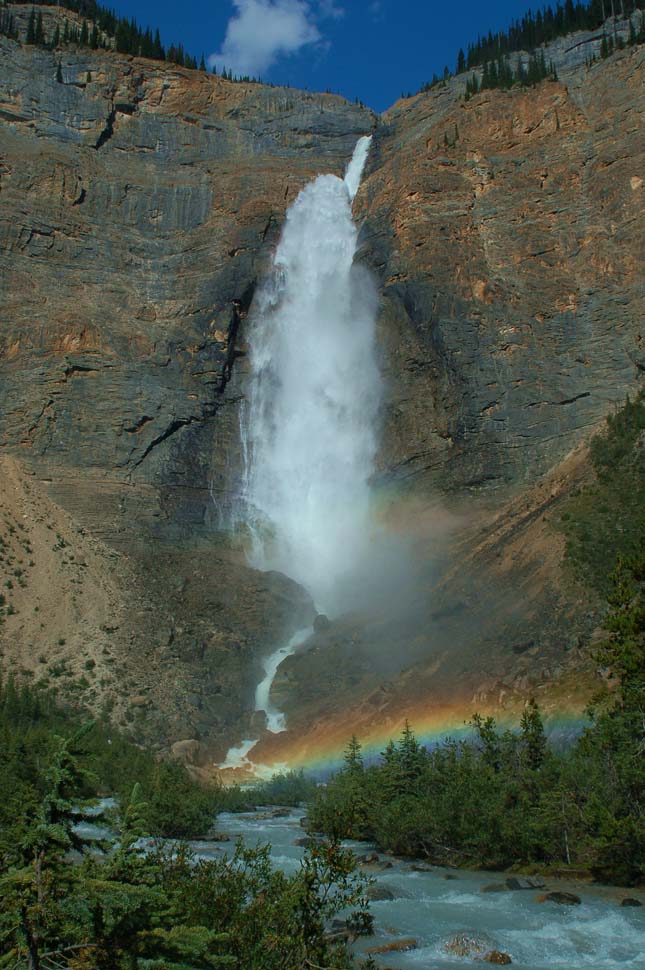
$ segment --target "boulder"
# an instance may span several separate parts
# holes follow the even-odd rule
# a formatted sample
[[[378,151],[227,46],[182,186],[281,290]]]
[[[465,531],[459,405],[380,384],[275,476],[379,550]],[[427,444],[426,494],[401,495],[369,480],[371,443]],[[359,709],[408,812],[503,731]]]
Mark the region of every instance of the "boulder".
[[[172,759],[183,764],[195,764],[200,748],[200,744],[198,740],[194,739],[186,739],[175,742],[171,747],[170,752]]]
[[[624,897],[620,902],[620,907],[642,907],[642,902],[638,899],[634,897]]]
[[[517,891],[520,890],[528,890],[541,889],[545,888],[545,884],[540,878],[526,878],[510,877],[505,880],[506,886],[509,890]]]
[[[305,848],[310,848],[314,846],[322,844],[323,840],[319,838],[308,836],[297,837],[293,842],[293,845]]]
[[[395,893],[387,887],[380,885],[371,885],[367,888],[366,895],[371,902],[382,901],[388,901],[397,898]]]
[[[380,858],[378,854],[374,852],[357,856],[356,859],[357,863],[361,865],[369,865],[380,862]]]
[[[418,943],[416,939],[412,938],[405,938],[385,944],[369,948],[365,951],[369,955],[373,955],[396,952],[405,952],[413,950],[418,947]]]
[[[506,892],[508,888],[505,883],[491,883],[493,884],[488,884],[480,888],[480,893],[493,893]]]
[[[512,962],[511,958],[507,953],[497,950],[491,950],[476,959],[495,965],[510,965]]]
[[[578,895],[567,891],[552,891],[540,895],[536,897],[536,902],[541,902],[550,901],[562,905],[579,905],[582,901]]]
[[[476,937],[472,937],[465,933],[459,933],[444,945],[443,950],[452,955],[462,957],[473,957],[486,951],[486,943]]]
[[[434,867],[428,864],[424,863],[415,863],[409,867],[410,871],[417,872],[434,872]]]
[[[331,622],[327,616],[323,614],[318,614],[315,618],[313,624],[313,629],[315,633],[323,632],[330,628]]]

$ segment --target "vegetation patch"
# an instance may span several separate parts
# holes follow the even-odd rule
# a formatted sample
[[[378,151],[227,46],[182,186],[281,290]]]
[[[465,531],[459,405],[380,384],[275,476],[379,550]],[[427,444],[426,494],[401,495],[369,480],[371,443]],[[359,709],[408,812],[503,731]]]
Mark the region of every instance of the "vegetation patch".
[[[616,563],[618,559],[638,555],[645,533],[645,398],[642,392],[634,401],[627,401],[623,408],[608,417],[605,429],[591,440],[590,449],[594,480],[575,494],[564,506],[558,525],[566,536],[566,560],[580,580],[604,596],[609,594],[612,584],[610,564]]]

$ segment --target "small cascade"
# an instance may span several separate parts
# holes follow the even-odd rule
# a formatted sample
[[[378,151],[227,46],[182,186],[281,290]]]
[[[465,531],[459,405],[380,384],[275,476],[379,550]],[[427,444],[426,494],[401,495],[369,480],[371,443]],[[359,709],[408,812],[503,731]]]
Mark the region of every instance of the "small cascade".
[[[267,730],[273,733],[280,733],[286,730],[286,719],[283,713],[279,712],[272,704],[270,698],[271,688],[280,664],[288,657],[295,653],[296,649],[313,633],[313,627],[307,627],[296,632],[286,644],[280,647],[264,661],[265,676],[256,688],[255,699],[255,711],[264,711],[267,719]]]

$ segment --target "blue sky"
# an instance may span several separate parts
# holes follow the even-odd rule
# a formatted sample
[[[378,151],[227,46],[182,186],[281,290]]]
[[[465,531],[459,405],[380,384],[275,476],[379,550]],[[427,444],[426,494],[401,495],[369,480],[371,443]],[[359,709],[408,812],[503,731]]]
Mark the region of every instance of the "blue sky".
[[[211,63],[232,68],[235,73],[261,75],[264,80],[312,90],[333,90],[352,100],[357,97],[377,111],[385,110],[404,92],[415,91],[436,72],[440,75],[445,64],[454,69],[458,49],[488,30],[501,30],[532,7],[529,0],[493,0],[489,3],[463,0],[459,3],[406,0],[209,0],[193,0],[185,5],[167,0],[117,0],[112,4],[118,14],[136,18],[140,25],[159,26],[164,44],[180,43],[199,59],[202,52]],[[534,0],[533,10],[543,6]]]

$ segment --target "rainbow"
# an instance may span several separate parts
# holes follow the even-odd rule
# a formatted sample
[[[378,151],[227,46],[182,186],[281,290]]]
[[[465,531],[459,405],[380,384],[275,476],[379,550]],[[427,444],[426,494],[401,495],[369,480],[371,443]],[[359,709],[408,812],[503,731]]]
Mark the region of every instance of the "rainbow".
[[[267,777],[273,771],[300,769],[318,778],[325,779],[342,765],[344,751],[351,736],[355,734],[362,746],[364,758],[367,763],[375,761],[391,739],[397,741],[407,721],[421,744],[431,747],[448,738],[461,739],[470,733],[469,721],[473,713],[472,705],[450,704],[429,713],[427,705],[419,704],[408,708],[396,717],[389,715],[368,725],[356,711],[349,711],[332,720],[310,725],[308,730],[300,731],[296,727],[281,734],[264,736],[249,753],[250,762],[259,766],[258,774]],[[559,709],[556,699],[549,699],[543,706],[544,725],[548,735],[556,744],[564,744],[577,737],[589,722],[584,710],[586,702],[584,698],[574,699],[568,696],[569,710]],[[524,701],[519,701],[503,710],[480,710],[481,715],[493,715],[500,728],[518,728]],[[228,772],[223,780],[233,783],[252,776],[253,772],[242,769]]]

